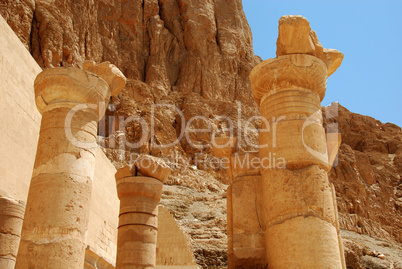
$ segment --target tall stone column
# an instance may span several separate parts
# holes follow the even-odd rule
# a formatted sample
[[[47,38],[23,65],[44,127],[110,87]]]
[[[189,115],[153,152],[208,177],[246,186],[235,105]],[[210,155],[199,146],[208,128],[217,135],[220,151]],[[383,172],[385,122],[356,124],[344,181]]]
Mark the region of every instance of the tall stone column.
[[[75,68],[58,68],[48,69],[39,74],[35,81],[35,92],[37,108],[42,115],[42,119],[35,163],[29,190],[16,268],[69,268],[74,269],[83,267],[85,252],[85,244],[95,160],[95,153],[97,130],[97,122],[103,115],[110,96],[116,94],[125,87],[125,77],[117,68],[107,62],[97,65],[92,62],[85,62],[84,67],[91,72]]]
[[[158,214],[158,206],[162,192],[163,183],[170,174],[170,168],[156,158],[149,156],[142,156],[137,161],[134,167],[126,166],[118,170],[116,174],[117,193],[120,200],[120,208],[118,232],[116,269],[145,268],[155,268],[156,258],[156,249]]]
[[[258,152],[234,152],[231,157],[231,162],[233,178],[227,192],[228,206],[232,208],[228,211],[228,219],[230,214],[230,221],[228,220],[228,241],[232,243],[228,247],[228,269],[241,268],[266,268],[266,259],[262,210],[262,204],[261,175],[259,169],[259,161]],[[229,223],[231,226],[229,230]]]
[[[343,59],[343,55],[339,51],[323,49],[314,31],[310,29],[309,22],[301,16],[284,16],[279,21],[279,35],[277,43],[277,57],[263,62],[255,67],[250,76],[254,98],[260,106],[262,116],[266,119],[261,126],[268,131],[260,133],[260,156],[262,179],[267,259],[270,268],[343,268],[337,230],[336,206],[327,174],[330,168],[328,161],[326,135],[322,125],[321,102],[325,94],[327,77],[335,71]],[[272,158],[285,160],[286,168],[276,167],[272,162]]]
[[[237,150],[236,139],[232,137],[216,137],[213,144],[213,153],[217,158],[221,158],[230,180],[227,190],[227,228],[228,250],[228,269],[243,268],[266,268],[265,247],[263,220],[261,209],[262,199],[261,178],[258,152],[245,152]]]
[[[0,197],[0,268],[5,269],[14,269],[19,245],[22,225],[24,213],[24,204],[19,201],[4,197]]]

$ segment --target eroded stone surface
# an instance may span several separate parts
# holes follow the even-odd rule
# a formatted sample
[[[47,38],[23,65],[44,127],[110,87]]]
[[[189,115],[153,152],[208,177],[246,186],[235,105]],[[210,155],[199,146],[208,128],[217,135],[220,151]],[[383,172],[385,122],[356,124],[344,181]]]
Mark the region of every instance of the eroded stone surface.
[[[320,102],[324,97],[329,67],[333,72],[335,68],[331,59],[324,63],[324,51],[315,33],[310,28],[308,21],[300,16],[284,16],[279,21],[279,33],[277,45],[277,58],[265,61],[256,66],[251,73],[252,89],[255,100],[261,106],[261,114],[264,118],[262,125],[266,129],[274,125],[273,131],[260,133],[260,149],[259,153],[261,165],[263,201],[263,225],[265,233],[265,248],[268,265],[274,268],[346,268],[340,237],[335,198],[327,173],[330,167],[328,160],[327,143],[322,118]],[[264,160],[273,155],[285,160],[286,166],[281,167],[264,165]]]
[[[79,268],[83,265],[85,253],[85,240],[89,215],[89,209],[94,171],[97,127],[97,121],[102,117],[106,106],[101,107],[98,103],[108,101],[111,93],[109,87],[104,80],[88,72],[74,68],[57,68],[46,70],[39,74],[35,82],[35,90],[37,106],[42,115],[41,127],[34,169],[30,186],[21,237],[16,268],[27,268],[33,265],[42,268]],[[78,109],[72,109],[78,105],[84,105]]]
[[[341,226],[360,233],[378,236],[383,238],[400,240],[401,207],[400,195],[402,189],[398,181],[401,175],[400,127],[389,123],[384,124],[372,118],[352,113],[340,106],[340,113],[336,120],[341,130],[343,141],[339,156],[340,165],[331,172],[331,181],[335,182],[341,214]],[[146,29],[136,26],[136,20],[116,20],[121,13],[121,6],[118,1],[110,2],[97,8],[98,2],[94,1],[94,6],[82,7],[74,7],[75,2],[66,2],[63,7],[58,0],[47,6],[45,1],[5,1],[1,2],[0,12],[20,37],[26,47],[31,47],[32,52],[43,67],[42,55],[48,58],[54,53],[55,59],[65,51],[63,64],[78,64],[82,61],[75,52],[69,53],[77,49],[83,56],[85,49],[89,59],[96,54],[122,67],[131,65],[141,66],[142,53],[150,43],[139,41],[130,49],[122,49],[124,54],[115,51],[125,40],[120,42],[115,30],[124,24],[131,24],[130,29]],[[172,172],[176,176],[170,178],[169,184],[173,184],[166,192],[163,202],[175,211],[175,216],[192,236],[198,261],[205,266],[225,266],[226,254],[225,216],[226,208],[224,195],[226,177],[223,172],[205,171],[199,166],[197,170],[176,168]],[[145,115],[149,115],[146,105],[158,100],[160,91],[138,80],[132,80],[126,94],[117,101],[118,109],[123,108],[120,115],[131,115],[143,110]],[[220,115],[221,111],[226,111],[232,118],[235,105],[229,102],[214,102],[196,95],[186,96],[172,94],[162,102],[175,102],[180,108],[184,98],[187,107],[201,110],[203,115]],[[155,29],[179,29],[181,25],[180,10],[176,6],[174,1],[159,1],[160,6],[164,9],[162,19],[166,26]],[[176,136],[174,118],[165,110],[157,114],[157,121],[163,130],[157,130],[157,136],[161,140]],[[241,36],[241,30],[236,30],[232,36],[227,35],[221,40],[221,46],[230,46],[222,42],[242,42],[242,39],[235,40],[237,35]],[[248,93],[249,88],[242,79],[235,84],[239,92]],[[220,69],[212,69],[218,74],[225,74],[230,61],[225,59]],[[230,7],[227,12],[239,12],[238,1],[226,2]],[[233,73],[239,72],[237,78],[248,77],[248,69],[239,68]],[[167,64],[168,74],[174,74],[180,68],[176,65]],[[154,40],[153,47],[164,47],[165,37]],[[187,5],[187,9],[197,11],[207,6],[200,2],[200,6]],[[121,161],[114,152],[108,152],[109,158],[117,164]],[[233,30],[232,26],[221,19],[219,28],[227,27],[229,32]],[[204,23],[203,16],[193,17],[191,21]],[[145,37],[148,30],[138,31],[138,36]],[[200,69],[211,69],[212,63],[208,67],[204,61]],[[39,23],[42,21],[40,39],[37,38]],[[124,6],[129,13],[132,6],[133,1]],[[256,132],[249,132],[249,138],[256,137]],[[199,64],[195,61],[188,61],[188,66]],[[138,14],[145,14],[138,4]],[[106,14],[117,14],[117,16],[109,17],[105,20]],[[192,215],[199,217],[198,221],[192,221]],[[195,34],[195,38],[202,38],[202,34]],[[100,24],[102,28],[101,34],[97,32]],[[226,75],[219,76],[230,82]],[[217,16],[221,18],[225,13],[220,12]],[[181,75],[183,80],[192,79]],[[67,29],[64,36],[64,30],[58,23]],[[160,80],[155,80],[153,85],[157,85]],[[159,59],[166,59],[163,53]],[[190,153],[194,152],[191,148],[186,150]],[[97,15],[102,19],[97,23]],[[33,31],[31,44],[30,31]],[[234,48],[241,50],[241,45]],[[74,23],[74,31],[70,30]],[[178,39],[186,38],[187,34]],[[249,62],[248,57],[243,60]],[[213,124],[220,122],[213,120]],[[127,135],[134,134],[127,131]],[[135,74],[144,73],[140,71]]]
[[[158,206],[158,227],[156,261],[157,268],[164,268],[164,266],[171,268],[175,267],[175,266],[186,269],[195,269],[200,268],[196,265],[191,245],[189,241],[189,236],[182,230],[171,212],[165,206]]]
[[[120,209],[118,233],[117,246],[117,254],[116,267],[119,268],[133,267],[138,268],[155,268],[156,258],[157,225],[158,221],[158,205],[162,192],[163,183],[156,178],[140,176],[127,176],[126,172],[127,168],[122,168],[122,171],[116,173],[117,192],[120,200]]]
[[[20,240],[21,236],[21,231],[24,213],[25,205],[21,201],[17,201],[6,197],[0,197],[0,268],[7,269],[14,269],[15,264]]]
[[[110,90],[108,84],[100,77],[89,72],[75,68],[53,68],[51,69],[47,69],[39,74],[35,80],[35,100],[37,108],[41,114],[58,106],[62,107],[66,107],[70,109],[76,106],[76,110],[88,109],[94,111],[98,114],[100,120],[103,116],[106,104],[109,102],[110,96]]]
[[[104,62],[97,64],[93,61],[85,61],[82,65],[84,70],[91,72],[96,74],[102,78],[107,82],[109,86],[111,91],[111,95],[116,95],[122,91],[126,84],[126,78],[120,70],[114,65],[109,62]]]
[[[324,49],[320,42],[315,31],[311,30],[310,25],[307,19],[299,15],[285,15],[280,18],[279,23],[279,32],[277,42],[277,51],[276,53],[277,57],[284,55],[299,54],[303,54],[312,55],[322,60],[326,65],[328,70],[326,75],[329,76],[335,72],[340,65],[343,59],[343,54],[335,49]]]
[[[324,63],[316,57],[304,54],[293,54],[289,55],[284,55],[274,59],[269,59],[257,65],[252,71],[249,78],[252,80],[252,89],[254,98],[258,105],[267,94],[271,94],[277,91],[283,91],[288,89],[297,87],[311,91],[320,97],[320,101],[324,99],[325,93],[327,77],[327,69]]]
[[[266,268],[267,264],[266,257],[264,232],[265,226],[263,214],[262,195],[261,175],[244,175],[235,177],[232,184],[228,187],[227,194],[227,222],[228,244],[228,268]]]
[[[316,217],[310,216],[302,216],[289,219],[278,225],[274,225],[267,229],[266,234],[268,258],[268,265],[277,268],[296,268],[302,265],[302,268],[329,268],[337,269],[342,268],[340,254],[338,244],[338,237],[335,227],[326,221]]]
[[[250,92],[249,72],[261,59],[253,54],[251,33],[240,0],[228,1],[216,1],[202,0],[198,1],[178,0],[147,1],[133,0],[92,1],[89,5],[80,2],[68,1],[26,0],[22,1],[6,0],[1,3],[0,12],[14,30],[42,68],[65,66],[80,66],[84,60],[93,60],[97,62],[109,61],[117,66],[128,79],[127,87],[112,99],[117,108],[114,113],[108,113],[117,117],[141,116],[150,124],[151,118],[151,104],[171,104],[182,110],[186,119],[196,114],[206,116],[208,122],[199,123],[201,128],[210,122],[214,130],[220,131],[224,124],[217,116],[226,115],[234,120],[236,126],[243,129],[247,120],[259,112]],[[152,148],[149,142],[150,138],[164,145],[177,138],[177,131],[185,127],[176,121],[178,114],[173,109],[163,107],[155,111],[154,118],[157,125],[154,136],[147,138],[147,143],[136,152],[161,157],[177,154],[181,158],[187,158],[201,152],[201,148],[194,148],[184,141],[170,149],[161,150]],[[212,226],[225,220],[219,218],[206,225],[207,233],[212,235],[205,238],[195,238],[195,251],[198,263],[206,267],[217,266],[225,263],[226,242],[223,231],[215,232]],[[228,176],[220,172],[207,172],[183,168],[181,163],[167,182],[180,186],[193,186],[196,191],[220,188],[220,192],[226,188],[221,182],[228,182]],[[123,132],[128,142],[137,142],[142,127],[132,122],[125,130],[114,129]],[[106,153],[110,159],[118,167],[125,165],[119,157],[121,153],[111,146]],[[258,139],[257,132],[258,123],[252,122],[247,137],[256,144]],[[207,138],[195,136],[193,141],[210,144]],[[238,101],[241,121],[236,121],[238,113],[235,101]],[[241,147],[251,149],[242,139],[240,143]],[[210,152],[203,152],[209,158],[213,156]],[[113,131],[105,135],[114,135]]]
[[[162,159],[148,155],[141,155],[136,159],[135,164],[137,171],[142,175],[155,178],[159,180],[163,183],[165,182],[171,173],[171,169],[170,168]]]

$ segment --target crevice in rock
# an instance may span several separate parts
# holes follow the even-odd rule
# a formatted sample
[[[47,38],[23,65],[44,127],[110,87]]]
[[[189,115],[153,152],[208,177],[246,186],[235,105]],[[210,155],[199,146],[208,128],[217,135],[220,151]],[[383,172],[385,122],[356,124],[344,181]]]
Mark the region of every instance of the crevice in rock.
[[[214,16],[216,31],[215,35],[215,39],[219,53],[222,54],[221,49],[219,38],[219,31],[218,24],[218,20],[216,16],[216,4],[214,1]]]
[[[84,45],[85,59],[88,59],[88,47],[87,43],[88,37],[88,32],[85,33],[84,41]]]
[[[36,27],[35,9],[33,12],[32,22],[31,20],[31,26],[29,42],[29,51],[32,56],[33,54],[33,49],[32,51],[33,43],[33,39],[34,27]]]
[[[256,214],[259,225],[259,226],[262,230],[263,228],[261,224],[260,219],[258,212],[257,198],[256,196],[255,201]],[[257,190],[254,191],[257,192]]]

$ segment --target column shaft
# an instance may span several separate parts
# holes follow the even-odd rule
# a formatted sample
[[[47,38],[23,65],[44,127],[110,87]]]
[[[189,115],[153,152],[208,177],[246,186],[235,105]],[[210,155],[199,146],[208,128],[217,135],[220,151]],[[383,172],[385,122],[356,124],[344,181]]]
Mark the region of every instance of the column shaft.
[[[262,168],[263,188],[266,228],[266,247],[268,263],[273,268],[294,268],[298,266],[305,268],[341,268],[339,248],[337,231],[335,225],[336,218],[331,188],[327,177],[328,161],[326,147],[325,132],[322,125],[320,99],[317,93],[308,89],[297,87],[288,87],[275,92],[269,92],[261,100],[261,113],[270,124],[272,128],[271,132],[264,132],[260,134],[260,144],[269,146],[260,148],[260,159]],[[272,155],[285,160],[287,169],[271,166],[267,168],[265,158]]]
[[[265,231],[268,261],[269,266],[273,268],[314,268],[341,268],[338,240],[338,236],[335,225],[335,213],[332,199],[332,195],[326,172],[316,165],[297,170],[279,169],[263,172],[263,190],[266,225]]]
[[[95,163],[95,152],[98,121],[103,115],[111,93],[117,94],[125,86],[125,77],[117,68],[107,62],[97,65],[90,63],[91,73],[77,68],[59,68],[47,69],[38,75],[35,81],[35,89],[36,105],[42,116],[40,132],[35,163],[29,190],[16,266],[17,269],[35,268],[70,269],[82,268],[84,264],[86,237],[90,206],[90,201]]]
[[[149,268],[155,268],[156,256],[157,224],[157,208],[162,192],[163,183],[159,180],[154,178],[141,176],[131,177],[116,178],[118,195],[120,200],[120,209],[117,248],[118,247],[116,265],[116,269]]]
[[[85,257],[85,236],[87,228],[95,160],[94,149],[81,148],[73,145],[67,136],[64,123],[67,114],[71,111],[71,107],[57,107],[43,113],[39,140],[33,176],[30,185],[20,247],[17,264],[17,268],[28,268],[32,266],[39,268],[81,268]],[[71,130],[74,137],[80,141],[95,142],[96,136],[98,115],[92,110],[80,110],[75,113],[71,125]]]
[[[228,269],[243,268],[267,268],[265,250],[264,227],[263,227],[264,222],[262,214],[262,190],[261,175],[259,169],[259,161],[258,152],[236,152],[231,155],[231,167],[232,181],[227,191],[227,223],[228,247]]]

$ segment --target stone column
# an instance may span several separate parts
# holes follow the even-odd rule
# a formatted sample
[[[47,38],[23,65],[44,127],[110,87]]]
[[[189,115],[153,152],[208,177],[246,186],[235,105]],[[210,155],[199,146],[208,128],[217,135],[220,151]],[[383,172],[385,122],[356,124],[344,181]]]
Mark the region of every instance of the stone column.
[[[265,247],[263,223],[263,218],[261,210],[262,197],[261,184],[261,176],[259,166],[259,159],[258,152],[239,152],[236,148],[236,139],[231,137],[216,137],[213,144],[213,152],[216,157],[223,159],[223,164],[227,164],[225,168],[230,179],[229,185],[227,189],[227,228],[228,250],[228,269],[241,268],[266,268]]]
[[[24,211],[24,204],[15,200],[8,198],[4,197],[0,197],[0,268],[5,269],[14,269],[20,238],[23,219]]]
[[[283,16],[279,22],[279,35],[277,43],[277,58],[264,61],[254,68],[250,76],[254,98],[260,106],[262,116],[266,119],[262,124],[262,128],[270,131],[260,132],[260,154],[264,207],[266,247],[269,268],[342,268],[342,260],[338,240],[336,210],[327,173],[330,168],[328,161],[326,137],[322,124],[321,102],[325,94],[327,77],[335,71],[342,61],[343,56],[339,51],[323,49],[314,31],[310,29],[309,22],[301,16]],[[276,166],[274,160],[280,158],[286,162],[286,168]]]
[[[74,68],[59,68],[47,69],[38,75],[35,81],[35,88],[36,104],[42,118],[36,158],[28,195],[20,245],[17,259],[16,268],[69,268],[74,269],[83,267],[85,254],[85,244],[94,169],[97,128],[97,122],[103,115],[110,96],[116,94],[125,87],[125,77],[117,68],[107,62],[97,65],[92,62],[86,62],[83,67],[92,72]]]
[[[163,183],[170,174],[170,169],[165,164],[150,156],[142,156],[137,161],[134,167],[126,166],[118,170],[116,174],[117,193],[120,200],[120,210],[118,231],[116,269],[142,268],[155,268],[156,258],[156,249],[158,214],[158,207],[162,192]]]
[[[267,268],[266,258],[263,221],[262,208],[262,190],[261,175],[259,169],[259,159],[258,152],[234,152],[231,157],[231,162],[233,179],[227,193],[228,207],[231,206],[231,210],[228,209],[228,219],[230,214],[231,230],[228,226],[228,240],[231,239],[231,244],[228,249],[228,269],[241,268]]]

